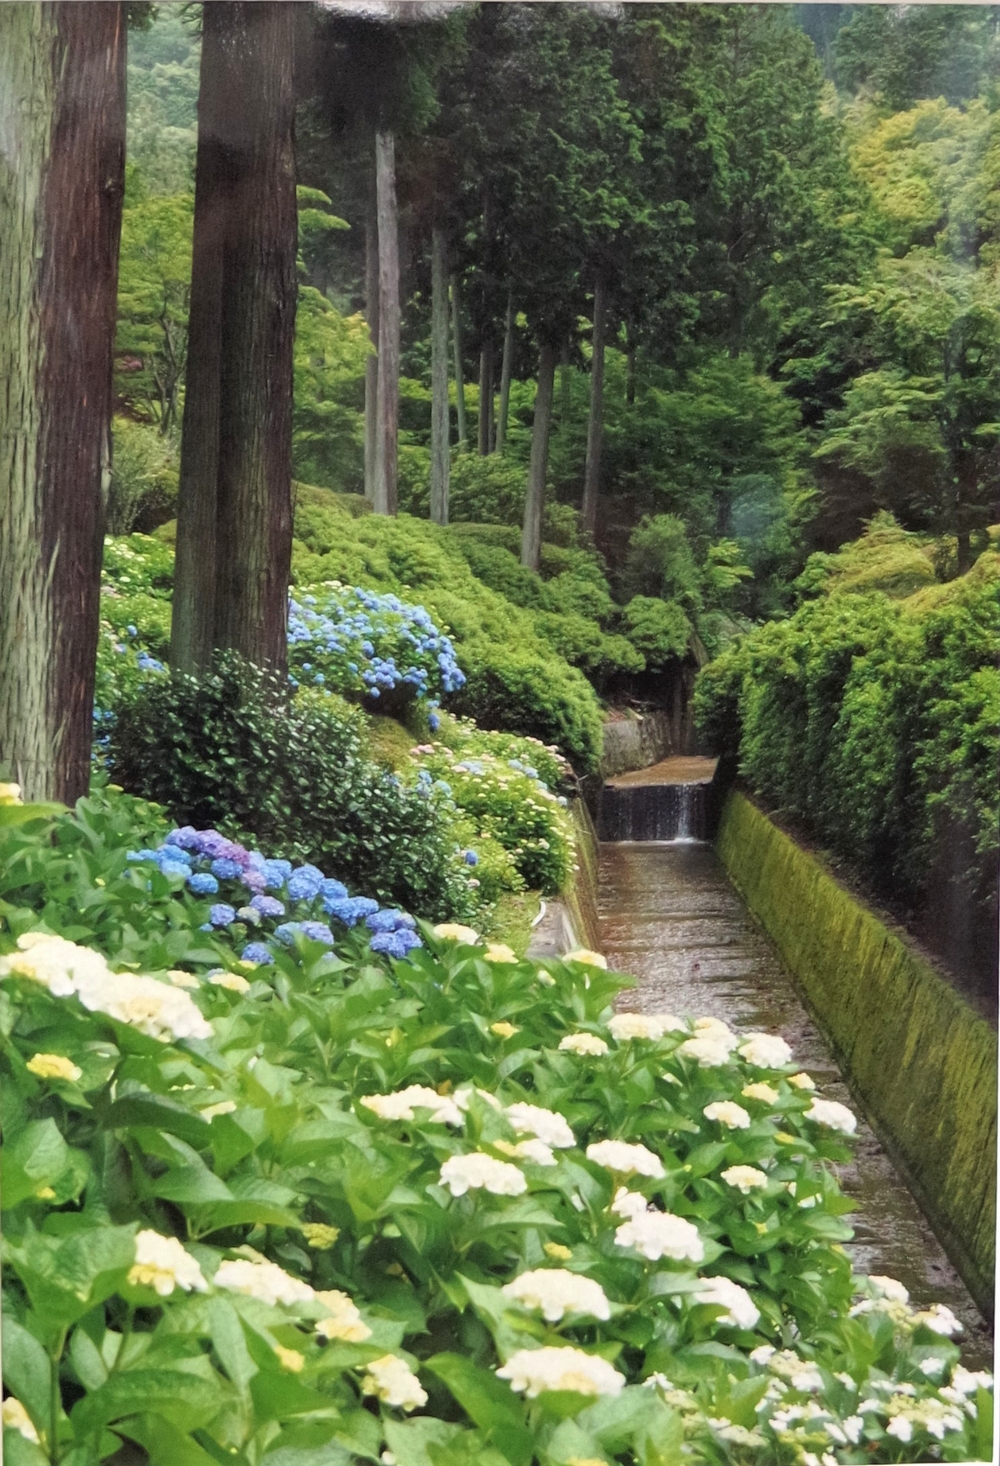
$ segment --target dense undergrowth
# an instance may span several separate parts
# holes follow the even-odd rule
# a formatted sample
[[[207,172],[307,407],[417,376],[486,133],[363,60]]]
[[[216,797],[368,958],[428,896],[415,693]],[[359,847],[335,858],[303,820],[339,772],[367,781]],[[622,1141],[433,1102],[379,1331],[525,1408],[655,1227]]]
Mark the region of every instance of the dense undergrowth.
[[[531,963],[459,926],[430,927],[396,911],[362,913],[319,871],[289,868],[207,831],[171,830],[158,810],[110,790],[63,814],[21,806],[7,785],[0,806],[0,993],[3,1126],[5,1455],[16,1466],[91,1466],[135,1441],[154,1466],[204,1466],[223,1459],[259,1466],[396,1462],[396,1466],[590,1466],[677,1466],[677,1462],[961,1460],[989,1455],[991,1380],[962,1369],[947,1308],[913,1309],[893,1279],[854,1279],[844,1251],[846,1204],[829,1166],[847,1157],[854,1116],[817,1095],[780,1038],[735,1034],[717,1020],[612,1014],[611,1002],[630,981],[605,972],[593,953]],[[248,945],[248,917],[232,905],[255,889],[261,927]]]
[[[804,822],[817,838],[861,873],[879,894],[918,906],[937,883],[951,882],[987,922],[994,907],[999,814],[996,774],[1000,740],[1000,675],[996,663],[1000,618],[1000,557],[987,551],[966,575],[941,585],[930,564],[933,549],[883,516],[863,539],[834,556],[813,556],[799,584],[809,598],[790,619],[761,626],[704,669],[694,693],[702,734],[717,752],[736,758],[744,776],[771,804]]]

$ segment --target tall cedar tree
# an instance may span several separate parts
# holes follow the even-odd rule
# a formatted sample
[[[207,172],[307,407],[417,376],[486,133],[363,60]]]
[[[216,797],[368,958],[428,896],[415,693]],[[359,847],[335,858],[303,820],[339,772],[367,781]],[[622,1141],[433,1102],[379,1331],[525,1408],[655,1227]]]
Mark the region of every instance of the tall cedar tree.
[[[214,649],[233,648],[256,664],[284,668],[291,545],[291,452],[293,350],[296,295],[296,207],[293,135],[293,32],[296,7],[269,0],[254,4],[212,0],[204,6],[189,345],[180,476],[171,658],[174,668],[194,672],[209,665]]]
[[[114,3],[27,3],[0,6],[0,240],[0,671],[0,758],[31,799],[57,798],[69,803],[86,793],[89,780],[104,511],[109,480],[109,434],[118,253],[124,184],[126,34],[124,6]]]

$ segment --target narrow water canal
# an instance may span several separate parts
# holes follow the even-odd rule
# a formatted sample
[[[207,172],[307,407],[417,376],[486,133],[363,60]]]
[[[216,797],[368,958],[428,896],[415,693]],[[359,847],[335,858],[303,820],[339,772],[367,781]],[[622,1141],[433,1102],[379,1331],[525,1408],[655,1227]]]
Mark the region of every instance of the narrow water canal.
[[[822,1036],[803,1005],[793,981],[771,944],[752,920],[709,844],[690,841],[601,844],[599,906],[602,946],[611,967],[636,976],[639,988],[623,995],[622,1007],[643,1011],[715,1016],[745,1030],[779,1032],[793,1048],[796,1062],[813,1076],[823,1096],[846,1103],[859,1113]],[[856,1237],[848,1247],[857,1271],[893,1276],[904,1283],[916,1304],[946,1303],[966,1326],[960,1341],[969,1368],[992,1367],[992,1334],[911,1195],[864,1119],[860,1117],[855,1162],[838,1168],[842,1186],[859,1207],[850,1218]]]

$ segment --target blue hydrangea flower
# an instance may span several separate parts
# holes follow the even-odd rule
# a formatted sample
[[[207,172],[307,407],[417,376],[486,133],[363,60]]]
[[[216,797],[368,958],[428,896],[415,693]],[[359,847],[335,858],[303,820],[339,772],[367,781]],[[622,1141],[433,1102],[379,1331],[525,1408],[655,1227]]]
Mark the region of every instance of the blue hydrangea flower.
[[[295,935],[300,928],[300,924],[295,922],[290,922],[282,924],[275,928],[273,936],[285,946],[289,946],[293,945]]]
[[[331,929],[327,924],[317,921],[307,921],[301,924],[302,934],[310,939],[331,946],[335,943]]]
[[[402,924],[401,920],[403,913],[398,910],[387,908],[382,908],[369,915],[365,918],[365,924],[369,930],[375,933],[383,933],[393,931]]]
[[[371,950],[398,959],[404,958],[411,949],[422,946],[421,939],[413,932],[404,927],[390,932],[379,932],[372,936],[370,943]]]
[[[439,730],[440,726],[440,718],[436,712],[431,712],[428,716],[428,726],[431,732],[435,732]]]
[[[218,882],[214,876],[206,872],[190,874],[187,881],[189,888],[197,895],[213,895],[217,893],[219,888]]]
[[[211,927],[222,927],[230,924],[236,920],[236,911],[229,903],[216,903],[210,908],[209,919]]]
[[[131,862],[151,861],[158,864],[158,859],[159,851],[146,848],[138,851],[131,851],[127,852],[127,860]]]
[[[311,900],[316,897],[324,878],[322,872],[317,871],[315,867],[303,866],[295,870],[287,880],[287,889],[289,897],[296,900]]]
[[[360,897],[355,897],[337,901],[323,902],[325,912],[339,920],[349,927],[353,927],[358,921],[378,910],[378,903],[370,898]]]
[[[284,886],[287,878],[291,875],[292,869],[291,863],[285,860],[275,859],[267,859],[264,864],[262,872],[266,889],[281,890]]]
[[[156,853],[156,859],[161,866],[165,863],[182,864],[189,869],[192,862],[192,856],[186,849],[170,844],[163,844]]]
[[[318,894],[326,900],[342,900],[347,898],[349,893],[346,886],[340,881],[330,878],[326,878],[321,882]]]
[[[218,857],[211,862],[211,870],[214,875],[221,880],[235,879],[241,876],[244,868],[236,861],[226,857]]]
[[[469,849],[464,852],[464,859],[466,864],[471,867],[477,866],[479,862],[479,858],[475,851]]]
[[[245,961],[251,961],[261,965],[273,964],[274,958],[268,947],[262,941],[246,944],[241,953],[241,958]]]
[[[158,863],[161,873],[165,876],[169,878],[179,877],[185,879],[190,875],[190,866],[179,861],[161,860]]]
[[[200,850],[200,841],[199,832],[191,826],[174,828],[167,836],[165,843],[187,849]]]
[[[263,916],[270,917],[279,917],[284,915],[286,908],[282,902],[273,897],[262,895],[255,895],[249,905]]]

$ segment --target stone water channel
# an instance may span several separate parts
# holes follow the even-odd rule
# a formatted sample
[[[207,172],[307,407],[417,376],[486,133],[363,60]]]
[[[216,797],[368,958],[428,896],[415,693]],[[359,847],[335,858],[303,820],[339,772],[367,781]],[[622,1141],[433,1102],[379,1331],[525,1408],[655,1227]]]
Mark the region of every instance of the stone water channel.
[[[705,761],[671,759],[668,764],[613,780],[602,807],[598,908],[602,948],[612,968],[635,975],[639,987],[623,995],[621,1007],[640,1011],[715,1016],[740,1029],[778,1032],[792,1047],[796,1062],[814,1077],[821,1095],[850,1105],[860,1116],[855,1159],[838,1170],[843,1189],[858,1205],[849,1219],[856,1235],[847,1248],[858,1272],[886,1274],[904,1282],[915,1304],[945,1303],[961,1320],[965,1330],[958,1340],[968,1367],[993,1367],[992,1333],[906,1186],[860,1112],[821,1034],[772,944],[754,922],[709,843],[697,838],[699,817],[712,767]],[[687,785],[642,785],[666,772]]]

